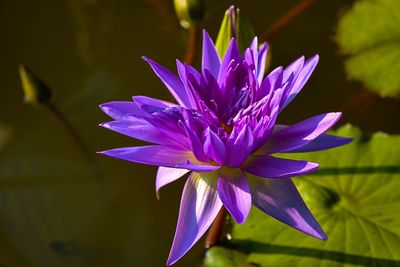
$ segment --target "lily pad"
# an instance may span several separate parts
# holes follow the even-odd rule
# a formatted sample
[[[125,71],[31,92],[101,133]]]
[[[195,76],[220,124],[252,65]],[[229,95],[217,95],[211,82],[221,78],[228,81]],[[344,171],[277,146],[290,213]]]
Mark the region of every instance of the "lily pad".
[[[400,1],[396,0],[362,0],[355,3],[341,18],[339,22],[336,39],[343,53],[349,56],[346,61],[346,71],[349,77],[359,80],[369,89],[383,96],[399,97],[400,93],[400,45],[399,41],[400,35]]]
[[[400,189],[400,158],[398,154],[400,146],[400,136],[392,136],[379,132],[366,140],[358,129],[348,125],[338,130],[335,134],[355,138],[352,143],[343,147],[321,152],[299,154],[292,158],[301,158],[320,163],[321,169],[313,174],[294,179],[295,183],[308,206],[328,236],[328,241],[318,240],[295,230],[279,222],[254,208],[245,224],[233,226],[232,239],[222,248],[213,248],[208,251],[204,266],[211,267],[234,266],[234,259],[243,259],[243,266],[271,266],[278,267],[323,266],[328,267],[351,266],[400,266]]]

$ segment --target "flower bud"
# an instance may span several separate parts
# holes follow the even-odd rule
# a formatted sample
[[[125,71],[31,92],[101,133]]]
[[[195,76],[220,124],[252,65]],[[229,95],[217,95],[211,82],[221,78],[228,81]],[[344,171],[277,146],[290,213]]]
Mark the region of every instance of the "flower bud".
[[[35,105],[38,105],[47,103],[50,101],[52,94],[50,88],[40,79],[27,67],[21,64],[19,67],[19,72],[21,80],[23,92],[24,92],[24,100],[28,103]]]
[[[250,43],[254,35],[254,32],[252,27],[248,20],[244,16],[240,14],[240,10],[232,5],[226,10],[225,15],[222,21],[216,42],[216,47],[220,57],[223,57],[227,48],[231,38],[235,37],[241,51]]]
[[[198,24],[199,23],[203,20],[204,14],[204,0],[174,0],[174,4],[175,10],[177,16],[180,21],[181,26],[187,29],[194,25]]]

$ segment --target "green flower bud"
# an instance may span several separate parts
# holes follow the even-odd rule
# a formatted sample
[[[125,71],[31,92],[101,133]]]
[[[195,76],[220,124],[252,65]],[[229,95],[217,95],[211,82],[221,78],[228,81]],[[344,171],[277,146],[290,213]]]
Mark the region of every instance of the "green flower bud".
[[[174,0],[174,4],[175,10],[177,16],[180,21],[181,26],[187,29],[194,25],[198,24],[199,23],[203,20],[205,7],[204,9],[204,1],[202,0]]]
[[[21,64],[19,67],[19,72],[21,80],[23,90],[24,94],[24,100],[28,103],[35,105],[38,105],[47,103],[51,100],[52,93],[49,87],[40,79],[27,67]]]
[[[220,28],[216,42],[216,46],[218,53],[222,58],[224,54],[232,37],[235,37],[238,43],[240,49],[243,53],[243,49],[249,45],[251,41],[254,36],[254,32],[252,27],[248,20],[244,16],[240,14],[240,10],[234,6],[230,6],[226,11],[222,22]]]

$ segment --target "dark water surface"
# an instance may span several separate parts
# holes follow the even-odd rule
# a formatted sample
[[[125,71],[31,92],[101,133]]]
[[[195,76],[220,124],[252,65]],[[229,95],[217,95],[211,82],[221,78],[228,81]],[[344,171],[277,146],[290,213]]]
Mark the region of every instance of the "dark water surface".
[[[76,0],[43,0],[39,1],[1,0],[0,5],[0,71],[1,75],[0,104],[0,137],[7,135],[7,141],[0,141],[0,266],[164,266],[173,237],[183,180],[162,189],[160,202],[156,200],[154,189],[155,167],[133,164],[96,155],[95,151],[124,146],[133,146],[141,143],[98,127],[98,123],[109,120],[97,107],[100,103],[112,100],[128,100],[133,95],[145,95],[168,99],[168,93],[140,57],[145,54],[170,68],[174,67],[175,58],[182,58],[186,52],[187,33],[180,28],[174,14],[171,1],[162,0],[124,1]],[[271,39],[272,65],[287,64],[304,53],[308,57],[316,53],[321,54],[321,62],[305,90],[286,110],[281,118],[281,122],[292,123],[318,113],[343,109],[347,111],[341,123],[352,122],[367,132],[380,130],[390,133],[400,133],[400,124],[393,119],[400,114],[399,101],[373,97],[366,101],[349,101],[360,93],[363,85],[347,81],[343,72],[342,59],[333,40],[337,15],[352,3],[347,0],[319,1],[309,10]],[[78,130],[92,153],[96,163],[92,165],[46,108],[34,108],[22,102],[22,94],[17,69],[19,63],[27,64],[53,88],[55,93],[54,102]],[[252,22],[257,33],[262,33],[297,0],[275,1],[213,1],[209,0],[205,26],[215,38],[224,10],[232,3],[236,3]],[[200,266],[203,254],[202,245],[198,244],[175,266]]]

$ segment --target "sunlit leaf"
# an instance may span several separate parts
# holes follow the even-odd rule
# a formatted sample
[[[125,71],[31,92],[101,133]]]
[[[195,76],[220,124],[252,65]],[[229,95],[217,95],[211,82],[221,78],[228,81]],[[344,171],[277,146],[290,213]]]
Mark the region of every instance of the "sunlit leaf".
[[[209,251],[206,258],[207,267],[222,266],[235,266],[232,261],[244,254],[248,256],[245,262],[251,266],[297,267],[314,266],[336,267],[345,266],[400,266],[400,189],[400,158],[398,154],[400,147],[400,136],[392,136],[382,133],[376,133],[367,141],[355,127],[346,126],[337,131],[337,135],[355,137],[353,143],[340,148],[314,153],[298,154],[296,158],[305,158],[321,164],[321,169],[313,175],[296,178],[295,182],[305,201],[325,231],[328,237],[327,241],[318,240],[295,230],[262,213],[258,209],[253,209],[247,222],[242,225],[234,225],[232,234],[233,238],[227,245],[226,249],[214,248]],[[232,248],[231,252],[227,251],[228,247]]]
[[[230,249],[222,247],[214,247],[207,252],[207,256],[204,263],[203,267],[243,267],[252,266],[247,264],[246,263],[246,258],[247,258],[246,254]]]
[[[348,56],[345,65],[349,77],[359,80],[369,89],[383,96],[399,96],[400,92],[400,48],[399,44],[400,30],[400,1],[396,0],[362,0],[355,3],[341,18],[338,25],[337,36],[336,38],[342,52]]]

